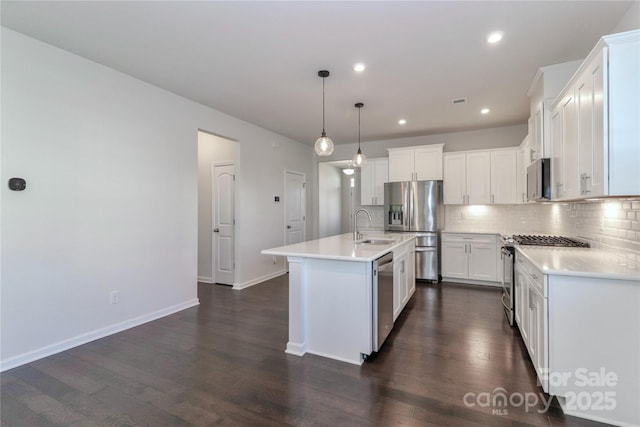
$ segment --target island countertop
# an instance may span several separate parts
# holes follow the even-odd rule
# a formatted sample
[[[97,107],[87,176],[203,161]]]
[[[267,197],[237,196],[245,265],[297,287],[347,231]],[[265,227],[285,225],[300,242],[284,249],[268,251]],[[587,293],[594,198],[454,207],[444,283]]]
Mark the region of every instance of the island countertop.
[[[263,250],[261,254],[295,257],[362,262],[370,262],[380,257],[407,242],[415,238],[415,234],[411,233],[400,233],[366,232],[362,240],[373,239],[390,241],[389,243],[379,244],[367,244],[354,242],[351,233],[347,233],[305,242]]]

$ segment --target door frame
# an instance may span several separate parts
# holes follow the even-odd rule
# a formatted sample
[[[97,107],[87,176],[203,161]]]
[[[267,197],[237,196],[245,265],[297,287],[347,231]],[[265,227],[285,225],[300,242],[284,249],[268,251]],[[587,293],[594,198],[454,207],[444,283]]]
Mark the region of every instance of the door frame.
[[[215,210],[213,205],[215,200],[215,193],[216,189],[215,182],[215,168],[222,166],[234,166],[234,177],[237,177],[236,161],[219,161],[217,162],[212,162],[210,166],[211,196],[210,194],[211,214],[211,227],[210,231],[211,237],[211,277],[213,285],[217,283],[216,278],[215,245],[215,241],[213,237],[213,228],[215,228]],[[236,195],[237,191],[237,180],[234,178],[233,195],[234,223],[233,242],[233,262],[234,264],[232,285],[234,285],[236,280],[235,268],[236,262],[236,233],[235,220],[237,208],[237,199]]]
[[[306,241],[306,231],[307,223],[306,219],[307,213],[307,209],[306,205],[307,201],[306,174],[303,172],[295,171],[287,169],[284,169],[283,196],[284,194],[283,215],[283,245],[287,245],[287,208],[288,198],[286,193],[287,185],[287,178],[288,174],[297,175],[301,176],[303,180],[304,186],[303,203],[304,211],[303,215],[304,219],[304,225],[302,231],[302,241]]]

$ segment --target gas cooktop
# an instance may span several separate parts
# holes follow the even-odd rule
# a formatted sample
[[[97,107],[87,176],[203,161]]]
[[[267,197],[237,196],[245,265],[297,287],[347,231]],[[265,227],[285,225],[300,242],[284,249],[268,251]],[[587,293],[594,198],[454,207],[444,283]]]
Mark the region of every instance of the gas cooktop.
[[[572,238],[560,236],[534,235],[513,235],[512,238],[514,242],[520,245],[545,246],[566,247],[590,247],[589,243],[583,242]]]

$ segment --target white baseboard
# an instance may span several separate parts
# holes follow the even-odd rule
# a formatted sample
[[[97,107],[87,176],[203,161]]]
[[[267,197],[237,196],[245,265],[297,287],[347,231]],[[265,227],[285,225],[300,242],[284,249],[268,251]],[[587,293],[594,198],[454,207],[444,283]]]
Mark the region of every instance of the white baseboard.
[[[55,343],[46,346],[5,360],[0,361],[0,373],[34,361],[90,342],[149,322],[175,313],[200,304],[198,298],[194,299],[128,320],[83,334]]]
[[[278,272],[267,275],[257,278],[251,280],[246,282],[240,283],[233,283],[233,290],[241,290],[255,285],[263,282],[270,279],[281,276],[288,273],[284,270]]]
[[[300,357],[304,355],[306,351],[306,345],[304,344],[300,344],[296,343],[288,342],[286,348],[285,353],[297,356],[301,356]]]
[[[477,280],[464,279],[456,278],[442,277],[442,279],[441,283],[444,282],[450,282],[464,284],[469,284],[486,286],[491,287],[502,287],[502,284],[498,282],[481,281]]]
[[[198,276],[197,279],[198,283],[199,282],[210,284],[213,284],[213,278],[211,277]]]

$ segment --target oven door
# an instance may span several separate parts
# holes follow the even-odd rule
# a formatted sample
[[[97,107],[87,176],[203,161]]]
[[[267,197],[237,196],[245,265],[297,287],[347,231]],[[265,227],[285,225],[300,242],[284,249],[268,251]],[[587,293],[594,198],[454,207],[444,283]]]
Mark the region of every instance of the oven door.
[[[514,310],[513,279],[513,266],[514,256],[511,250],[506,247],[501,247],[501,256],[503,267],[503,279],[502,283],[503,291],[501,299],[503,305],[510,325],[513,325]]]

